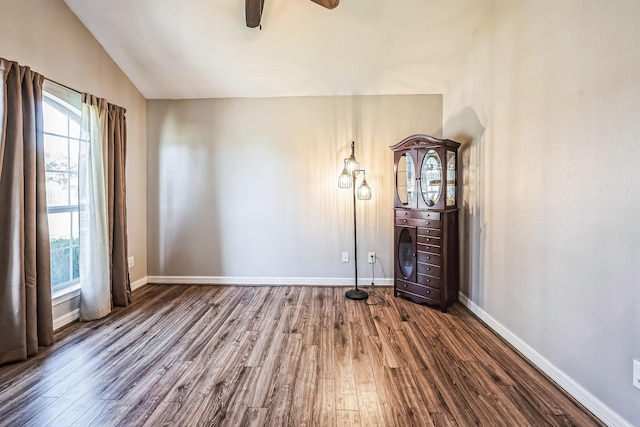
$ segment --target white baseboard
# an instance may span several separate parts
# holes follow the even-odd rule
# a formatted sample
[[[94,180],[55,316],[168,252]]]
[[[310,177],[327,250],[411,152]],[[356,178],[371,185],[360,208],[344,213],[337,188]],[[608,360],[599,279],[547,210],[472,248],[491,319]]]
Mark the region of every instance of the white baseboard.
[[[624,427],[632,427],[634,426],[589,392],[569,376],[546,359],[516,335],[504,326],[489,314],[463,294],[459,292],[459,301],[500,336],[508,342],[526,358],[555,382],[602,421],[609,426]]]
[[[353,286],[353,278],[332,278],[310,277],[244,277],[222,276],[148,276],[146,279],[148,284],[191,284],[214,285],[266,286]],[[374,282],[378,286],[389,286],[393,285],[393,278],[376,278]],[[372,283],[372,278],[362,278],[358,280],[359,286],[368,286]]]
[[[76,309],[59,317],[53,320],[53,327],[54,331],[55,331],[79,319],[79,309]]]
[[[148,279],[145,275],[145,277],[130,283],[130,287],[132,291],[137,289],[147,284],[148,283]]]

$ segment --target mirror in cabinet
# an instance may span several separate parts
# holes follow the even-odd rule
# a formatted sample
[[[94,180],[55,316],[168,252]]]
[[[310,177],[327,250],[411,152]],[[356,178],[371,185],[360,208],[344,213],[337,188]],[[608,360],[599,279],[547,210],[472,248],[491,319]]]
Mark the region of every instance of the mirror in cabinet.
[[[396,196],[401,205],[408,205],[413,202],[415,189],[415,166],[412,158],[409,154],[405,153],[398,158],[396,165]]]

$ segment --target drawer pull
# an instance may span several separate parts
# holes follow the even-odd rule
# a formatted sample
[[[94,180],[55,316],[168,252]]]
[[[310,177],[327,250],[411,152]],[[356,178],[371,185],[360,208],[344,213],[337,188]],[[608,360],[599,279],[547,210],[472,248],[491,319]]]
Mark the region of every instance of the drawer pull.
[[[407,219],[404,219],[403,222],[406,223],[407,223]]]
[[[426,270],[429,271],[431,269],[427,267]]]
[[[431,292],[428,290],[426,290],[426,294],[429,294]]]

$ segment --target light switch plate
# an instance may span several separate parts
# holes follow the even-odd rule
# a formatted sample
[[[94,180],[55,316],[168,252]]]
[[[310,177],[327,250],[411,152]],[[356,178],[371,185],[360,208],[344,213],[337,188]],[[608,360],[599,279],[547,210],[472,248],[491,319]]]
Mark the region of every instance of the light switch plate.
[[[633,360],[633,385],[638,388],[640,389],[640,361],[638,360]]]
[[[128,259],[128,266],[129,268],[133,268],[135,264],[135,260],[134,256],[129,256]]]

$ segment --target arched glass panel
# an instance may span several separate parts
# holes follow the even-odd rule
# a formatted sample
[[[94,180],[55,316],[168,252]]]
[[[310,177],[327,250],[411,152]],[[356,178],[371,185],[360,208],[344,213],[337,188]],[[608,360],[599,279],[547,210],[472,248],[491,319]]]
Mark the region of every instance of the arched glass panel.
[[[442,182],[442,163],[439,156],[435,150],[429,150],[423,160],[421,168],[421,190],[422,196],[427,206],[434,206],[439,200],[441,196]]]
[[[402,154],[398,161],[396,173],[396,185],[398,197],[402,204],[409,204],[413,200],[415,189],[415,167],[412,158],[406,154]]]
[[[447,178],[446,185],[446,206],[454,206],[456,203],[456,170],[455,153],[447,150],[447,173],[446,171]]]

